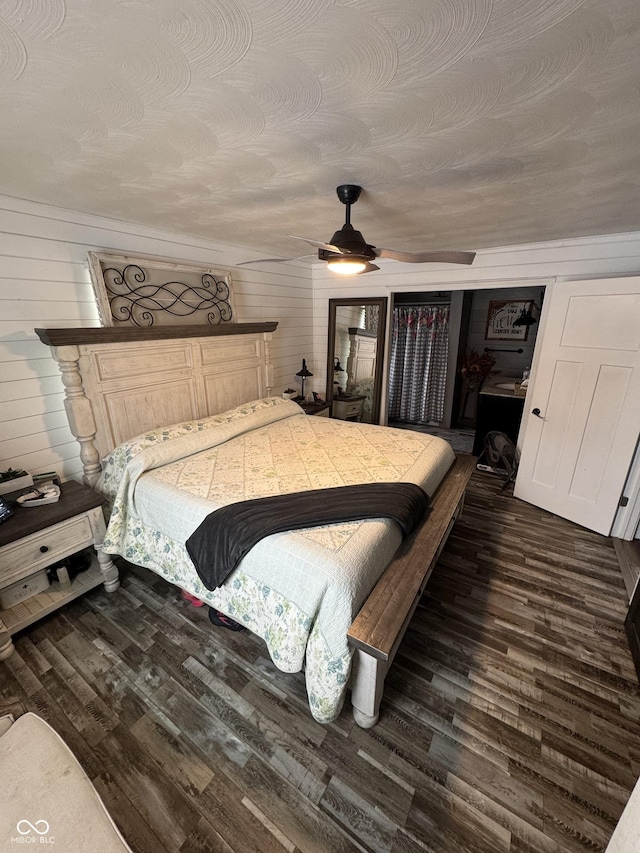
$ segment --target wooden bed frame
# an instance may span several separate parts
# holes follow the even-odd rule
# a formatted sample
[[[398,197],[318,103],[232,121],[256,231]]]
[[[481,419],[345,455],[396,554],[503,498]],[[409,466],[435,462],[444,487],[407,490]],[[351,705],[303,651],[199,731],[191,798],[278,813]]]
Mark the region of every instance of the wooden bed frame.
[[[85,483],[94,486],[101,472],[100,460],[117,445],[149,429],[217,414],[243,403],[269,395],[273,381],[268,345],[277,322],[210,326],[116,327],[109,328],[35,329],[41,341],[52,347],[66,390],[65,406],[71,430],[79,443]],[[377,722],[385,677],[411,617],[451,529],[462,508],[465,490],[476,458],[461,454],[433,497],[425,523],[403,545],[378,582],[350,628],[348,638],[355,650],[350,687],[354,718],[357,724],[367,729]],[[110,575],[109,592],[118,587]]]

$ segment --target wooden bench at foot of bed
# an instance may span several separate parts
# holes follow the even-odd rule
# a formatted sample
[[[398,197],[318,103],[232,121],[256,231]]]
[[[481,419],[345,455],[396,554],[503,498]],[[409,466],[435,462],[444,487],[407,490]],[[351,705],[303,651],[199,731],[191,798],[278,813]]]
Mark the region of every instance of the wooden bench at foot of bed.
[[[385,678],[416,607],[455,521],[462,510],[465,490],[477,459],[469,454],[460,454],[433,497],[430,510],[421,527],[410,537],[405,540],[352,624],[348,632],[349,642],[355,649],[351,678],[351,697],[355,722],[363,728],[370,728],[377,723]]]

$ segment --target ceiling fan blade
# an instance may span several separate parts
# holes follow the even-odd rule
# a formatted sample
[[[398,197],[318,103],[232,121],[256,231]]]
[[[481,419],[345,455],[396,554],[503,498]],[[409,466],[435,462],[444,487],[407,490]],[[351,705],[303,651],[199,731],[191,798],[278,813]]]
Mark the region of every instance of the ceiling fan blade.
[[[241,266],[262,263],[271,262],[276,263],[280,263],[298,260],[310,257],[316,257],[315,253],[291,258],[266,258],[253,260],[242,262],[235,264],[235,266]]]
[[[293,235],[288,235],[294,239],[303,240],[316,248],[339,254],[352,254],[349,250],[327,243],[307,238],[300,237]]]
[[[453,251],[439,251],[407,252],[390,249],[373,247],[373,250],[376,257],[385,258],[408,263],[431,263],[472,264],[476,254],[475,252]]]

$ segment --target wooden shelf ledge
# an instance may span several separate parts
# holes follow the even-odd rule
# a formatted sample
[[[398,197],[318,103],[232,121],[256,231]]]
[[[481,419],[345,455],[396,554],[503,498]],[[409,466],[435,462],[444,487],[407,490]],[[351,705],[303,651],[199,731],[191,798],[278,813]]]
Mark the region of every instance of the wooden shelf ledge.
[[[276,321],[255,323],[226,323],[215,325],[195,325],[138,327],[132,326],[61,328],[36,328],[35,332],[43,343],[55,347],[71,345],[158,340],[179,338],[228,336],[268,332],[274,332],[278,325]]]

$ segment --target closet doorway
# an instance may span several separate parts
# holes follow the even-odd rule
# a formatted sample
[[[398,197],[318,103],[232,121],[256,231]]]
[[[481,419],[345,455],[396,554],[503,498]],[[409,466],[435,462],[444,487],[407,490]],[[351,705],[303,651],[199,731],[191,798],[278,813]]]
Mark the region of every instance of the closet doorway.
[[[455,359],[450,365],[451,353],[457,350],[451,343],[451,293],[441,294],[400,294],[394,299],[389,364],[388,419],[390,423],[407,423],[425,426],[431,424],[448,428],[451,424],[451,394],[447,395],[447,379],[455,370]],[[454,317],[453,329],[459,325]]]

